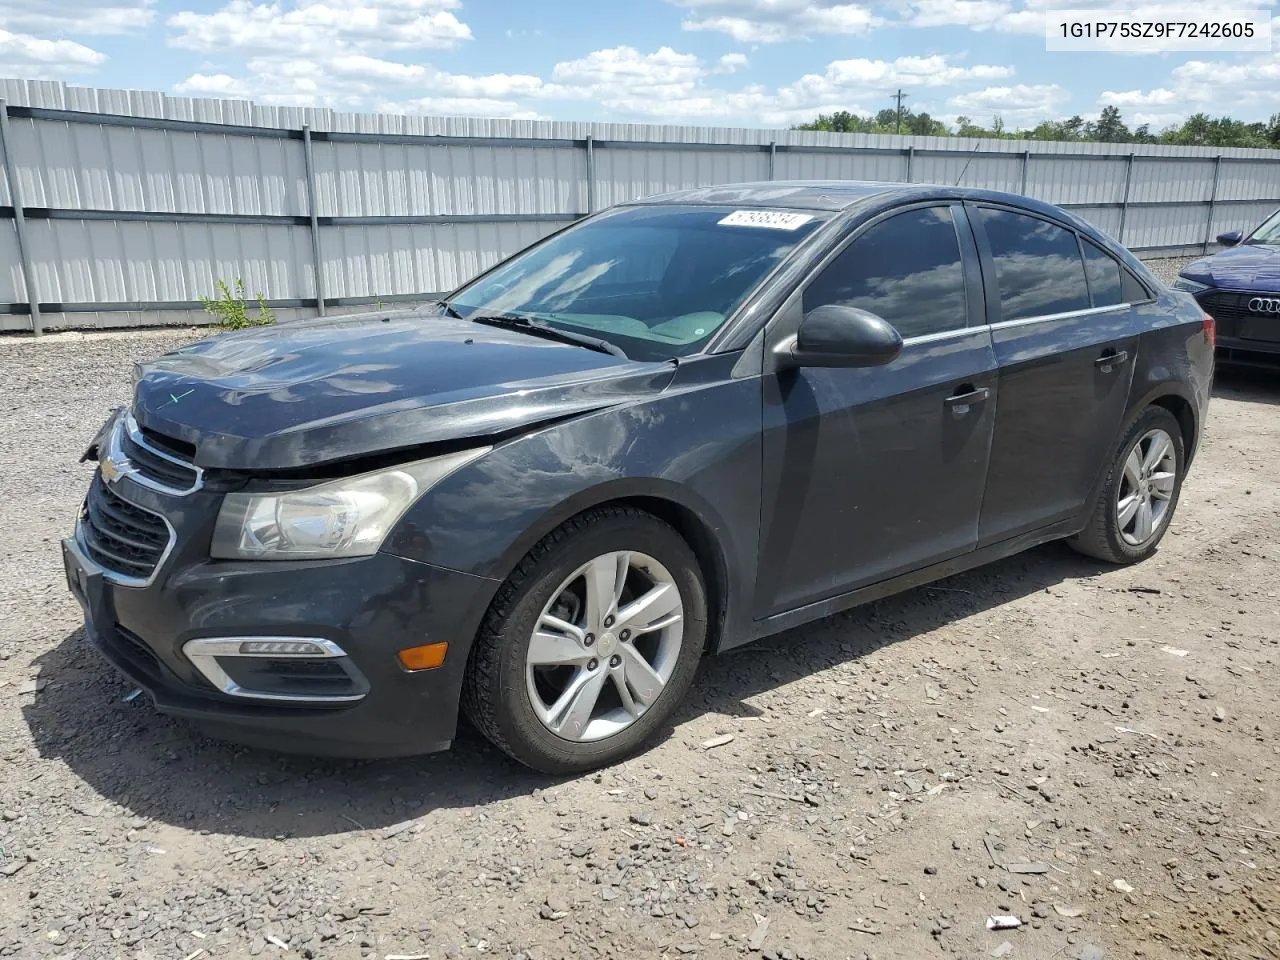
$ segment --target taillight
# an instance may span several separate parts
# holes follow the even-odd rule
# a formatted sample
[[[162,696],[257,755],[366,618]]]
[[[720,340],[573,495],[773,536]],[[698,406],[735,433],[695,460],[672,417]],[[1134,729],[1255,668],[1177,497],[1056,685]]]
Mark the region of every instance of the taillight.
[[[1214,317],[1207,313],[1204,313],[1202,318],[1203,322],[1203,330],[1205,338],[1211,347],[1216,346],[1216,322]]]

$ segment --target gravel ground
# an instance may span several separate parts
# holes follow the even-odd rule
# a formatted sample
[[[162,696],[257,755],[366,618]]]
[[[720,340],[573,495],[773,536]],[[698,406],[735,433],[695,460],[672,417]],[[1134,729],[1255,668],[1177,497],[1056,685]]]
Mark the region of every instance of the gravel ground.
[[[1273,376],[1221,379],[1209,432],[1170,533],[1156,558],[1136,568],[1107,569],[1054,544],[707,661],[671,735],[642,756],[594,776],[552,781],[519,768],[467,731],[448,754],[403,761],[351,763],[283,757],[212,742],[158,713],[85,646],[57,552],[91,472],[75,460],[111,406],[126,399],[131,364],[183,342],[186,333],[0,340],[7,415],[0,427],[0,614],[0,956],[83,958],[309,957],[600,957],[927,958],[1280,957],[1280,774],[1275,565],[1280,545],[1280,387]],[[988,932],[989,915],[1017,915],[1020,929]]]

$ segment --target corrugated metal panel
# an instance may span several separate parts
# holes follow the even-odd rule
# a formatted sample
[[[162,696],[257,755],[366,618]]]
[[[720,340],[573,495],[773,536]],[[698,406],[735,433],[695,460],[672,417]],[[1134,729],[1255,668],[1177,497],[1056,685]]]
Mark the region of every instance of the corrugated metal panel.
[[[98,210],[304,216],[305,212],[305,167],[299,143],[275,138],[250,138],[13,118],[10,125],[16,142],[15,157],[25,205]]]
[[[511,222],[416,225],[411,227],[363,226],[325,227],[320,229],[326,296],[334,298],[449,291],[496,262],[541,238],[556,228],[556,224]]]
[[[1072,209],[1071,213],[1081,218],[1107,236],[1118,240],[1121,212],[1119,208],[1111,207],[1081,207]],[[1130,235],[1127,226],[1125,235]]]
[[[776,153],[773,175],[779,179],[846,179],[899,181],[907,177],[907,148],[914,148],[911,180],[1021,191],[1065,204],[1109,234],[1119,230],[1122,200],[1128,151],[1135,153],[1130,200],[1164,205],[1129,209],[1125,241],[1136,248],[1191,248],[1204,242],[1212,186],[1216,155],[1246,159],[1221,163],[1218,196],[1223,199],[1280,199],[1280,151],[979,140],[685,126],[362,115],[324,109],[258,106],[242,101],[176,98],[150,92],[67,87],[57,82],[0,80],[0,94],[15,104],[109,114],[96,123],[14,117],[12,150],[26,206],[182,215],[307,216],[306,162],[301,139],[251,134],[254,128],[327,131],[390,135],[524,138],[521,143],[315,142],[317,213],[321,217],[574,215],[587,208],[585,137],[595,137],[595,207],[693,186],[769,178],[768,143],[825,150]],[[214,280],[243,277],[249,289],[278,299],[315,297],[309,228],[274,224],[31,220],[32,258],[41,300],[95,303],[184,301],[213,293]],[[561,224],[514,221],[419,225],[323,226],[320,238],[329,298],[442,292]],[[1271,211],[1268,203],[1219,205],[1211,230],[1249,229]],[[0,302],[25,302],[11,221],[0,229],[0,255],[9,257],[8,293],[0,288]],[[239,125],[236,131],[140,127],[118,122],[128,116]],[[3,329],[27,328],[28,317],[0,314]],[[135,314],[74,315],[113,325]],[[10,200],[0,177],[0,202]]]
[[[934,155],[916,156],[913,171],[913,179],[918,182],[983,188],[1018,193],[1021,186],[1021,160],[1015,157],[1005,158],[972,156],[960,153],[946,156]]]
[[[287,299],[313,297],[309,240],[303,227],[193,223],[150,223],[94,221],[34,220],[27,223],[35,281],[41,301],[70,303],[172,301],[186,301],[216,294],[215,280],[242,278],[250,294],[260,291],[270,298]]]
[[[69,86],[57,81],[0,79],[0,94],[14,104],[115,114],[297,129],[305,119],[314,130],[404,134],[541,138],[582,138],[590,134],[598,139],[761,144],[770,143],[906,149],[913,144],[918,150],[941,149],[965,152],[978,148],[984,151],[1018,154],[1024,151],[1103,155],[1132,151],[1141,156],[1194,157],[1234,156],[1276,159],[1277,151],[1242,148],[1188,147],[1165,145],[1125,145],[1120,152],[1115,145],[1078,142],[1067,143],[831,133],[803,131],[673,125],[565,122],[456,117],[433,117],[344,113],[325,108],[300,108],[260,106],[248,101],[173,97],[157,92],[102,89]]]
[[[827,153],[777,153],[775,160],[775,179],[809,180],[840,179],[897,182],[905,181],[906,174],[906,156],[861,152],[854,150]],[[915,173],[915,180],[921,178]]]
[[[1280,164],[1255,162],[1227,162],[1222,164],[1217,199],[1250,199],[1257,198],[1280,199]]]
[[[1233,230],[1239,230],[1247,234],[1257,227],[1277,210],[1276,203],[1256,203],[1252,204],[1229,204],[1215,207],[1213,221],[1209,234],[1210,238],[1216,238],[1219,234]]]
[[[690,187],[736,182],[748,182],[768,179],[768,156],[760,151],[741,152],[635,148],[615,149],[600,148],[594,151],[597,207],[601,208],[618,203]]]
[[[1183,202],[1209,199],[1212,188],[1214,169],[1214,162],[1210,160],[1199,160],[1146,162],[1136,159],[1130,200],[1137,202],[1157,201],[1162,202]]]
[[[19,259],[15,226],[13,221],[0,221],[0,262],[6,266],[0,273],[0,303],[27,302],[27,297]],[[24,316],[22,329],[29,329],[29,320]]]
[[[1168,247],[1200,244],[1204,240],[1208,208],[1203,205],[1182,205],[1172,204],[1167,206],[1130,208],[1126,222],[1125,244],[1130,247]]]
[[[585,209],[585,151],[554,147],[540,148],[492,146],[431,146],[396,144],[361,144],[318,142],[313,145],[317,185],[317,213],[322,216],[444,215],[539,213],[582,213]]]
[[[1127,163],[1125,159],[1083,158],[1079,160],[1051,159],[1036,159],[1033,155],[1028,166],[1027,195],[1053,203],[1064,204],[1101,204],[1119,202],[1123,199]]]

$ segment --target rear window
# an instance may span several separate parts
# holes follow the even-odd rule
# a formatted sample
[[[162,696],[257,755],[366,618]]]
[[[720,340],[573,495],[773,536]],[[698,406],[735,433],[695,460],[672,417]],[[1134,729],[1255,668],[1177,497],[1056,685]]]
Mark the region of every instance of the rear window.
[[[1000,320],[1008,321],[1088,309],[1090,304],[1083,265],[1075,234],[1050,222],[1033,217],[997,209],[980,208],[979,219],[985,230],[995,264],[1000,297]]]

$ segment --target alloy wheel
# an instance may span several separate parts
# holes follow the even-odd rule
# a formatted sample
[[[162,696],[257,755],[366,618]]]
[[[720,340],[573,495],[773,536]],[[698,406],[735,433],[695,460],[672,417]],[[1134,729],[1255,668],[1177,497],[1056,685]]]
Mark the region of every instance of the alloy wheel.
[[[1153,539],[1160,531],[1168,518],[1171,499],[1176,488],[1177,470],[1177,455],[1173,440],[1165,430],[1157,428],[1146,432],[1131,449],[1124,461],[1123,472],[1116,503],[1118,529],[1124,541],[1132,546],[1141,547]]]
[[[547,729],[563,739],[578,742],[598,741],[627,729],[655,703],[675,670],[683,638],[684,608],[680,590],[670,572],[653,558],[640,553],[621,551],[602,554],[580,567],[559,586],[540,614],[526,654],[526,687],[534,713]]]

